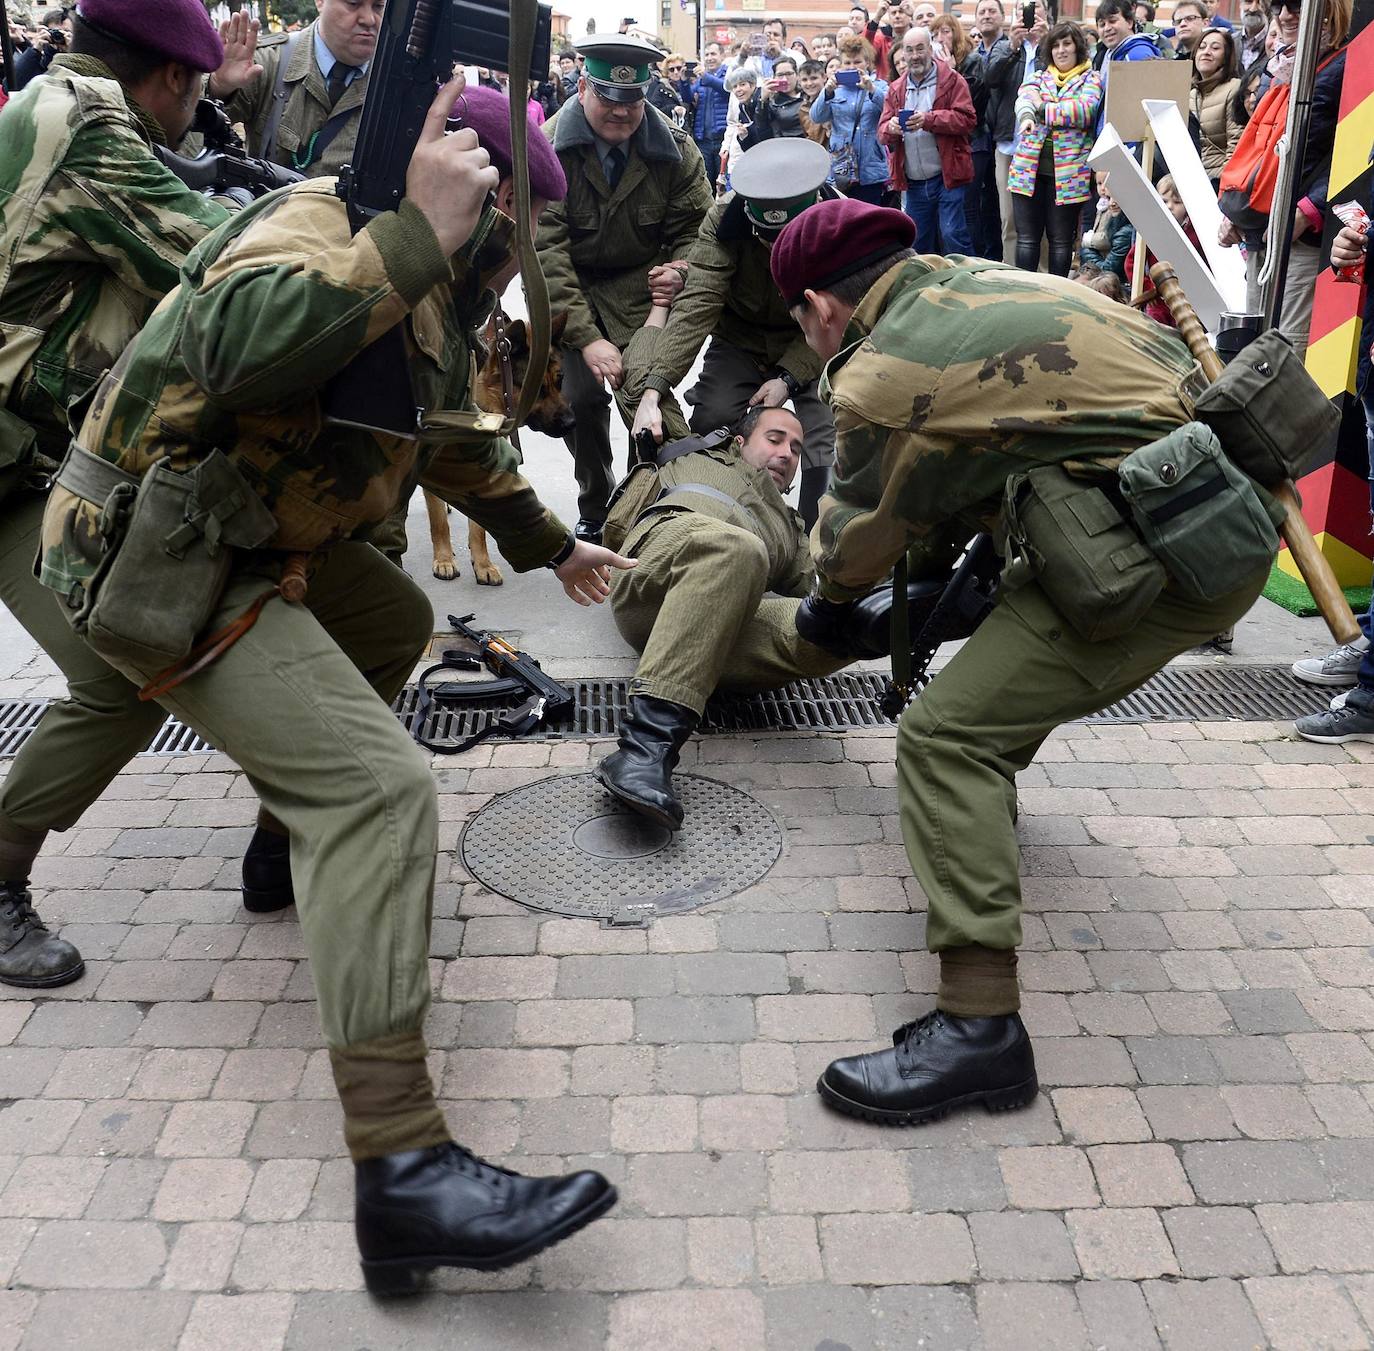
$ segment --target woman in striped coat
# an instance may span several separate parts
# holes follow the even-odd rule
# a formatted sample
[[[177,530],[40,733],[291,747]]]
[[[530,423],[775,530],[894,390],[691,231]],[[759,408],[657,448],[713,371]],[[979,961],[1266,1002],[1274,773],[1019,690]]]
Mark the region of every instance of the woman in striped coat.
[[[1023,81],[1014,108],[1018,132],[1008,177],[1017,235],[1016,265],[1033,272],[1038,266],[1042,235],[1049,238],[1049,272],[1067,277],[1072,260],[1081,205],[1090,196],[1090,178],[1087,161],[1104,92],[1100,74],[1091,68],[1085,37],[1077,25],[1064,21],[1050,30],[1038,51],[1039,68]]]

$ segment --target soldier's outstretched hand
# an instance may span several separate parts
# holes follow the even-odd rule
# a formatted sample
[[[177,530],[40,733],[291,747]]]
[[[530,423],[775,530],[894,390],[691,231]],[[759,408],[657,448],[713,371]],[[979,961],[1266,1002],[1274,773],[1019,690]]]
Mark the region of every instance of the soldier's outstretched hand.
[[[637,560],[622,556],[610,550],[580,539],[569,557],[554,571],[569,598],[581,605],[601,604],[609,594],[611,569],[628,570],[637,566]]]
[[[466,87],[461,72],[442,87],[429,109],[407,171],[405,197],[426,216],[444,253],[453,254],[470,238],[480,218],[486,198],[497,189],[501,177],[473,131],[466,128],[449,133],[444,130],[454,103]]]
[[[254,60],[260,23],[246,10],[239,10],[218,27],[226,56],[220,66],[209,78],[208,89],[213,98],[225,99],[246,86],[262,73],[263,67]]]

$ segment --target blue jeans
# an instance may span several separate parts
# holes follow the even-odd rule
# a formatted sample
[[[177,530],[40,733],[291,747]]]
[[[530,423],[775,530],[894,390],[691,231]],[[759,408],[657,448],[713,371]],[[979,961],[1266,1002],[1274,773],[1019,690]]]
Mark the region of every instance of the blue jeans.
[[[948,188],[944,186],[942,175],[936,175],[928,179],[909,181],[903,198],[905,212],[916,223],[917,235],[915,245],[917,252],[972,255],[974,251],[969,235],[965,203],[966,187]]]

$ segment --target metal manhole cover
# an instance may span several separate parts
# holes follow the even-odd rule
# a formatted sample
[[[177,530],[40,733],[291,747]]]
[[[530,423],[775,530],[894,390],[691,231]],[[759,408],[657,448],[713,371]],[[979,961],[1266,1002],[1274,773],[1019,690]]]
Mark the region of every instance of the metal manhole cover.
[[[761,879],[779,858],[784,838],[779,824],[764,806],[742,791],[697,775],[676,774],[673,781],[685,808],[684,828],[675,834],[639,816],[615,800],[590,773],[544,779],[494,798],[468,821],[459,842],[459,853],[468,871],[491,890],[536,910],[620,925],[646,925],[658,916],[682,913],[735,894]]]

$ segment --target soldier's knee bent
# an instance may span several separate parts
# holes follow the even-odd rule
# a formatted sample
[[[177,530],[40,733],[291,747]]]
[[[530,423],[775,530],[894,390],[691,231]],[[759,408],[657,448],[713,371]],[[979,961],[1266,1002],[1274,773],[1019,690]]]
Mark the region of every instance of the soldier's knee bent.
[[[434,614],[432,604],[422,589],[402,573],[406,585],[398,589],[398,598],[390,618],[396,635],[398,649],[414,651],[417,661],[432,639],[434,630]]]

